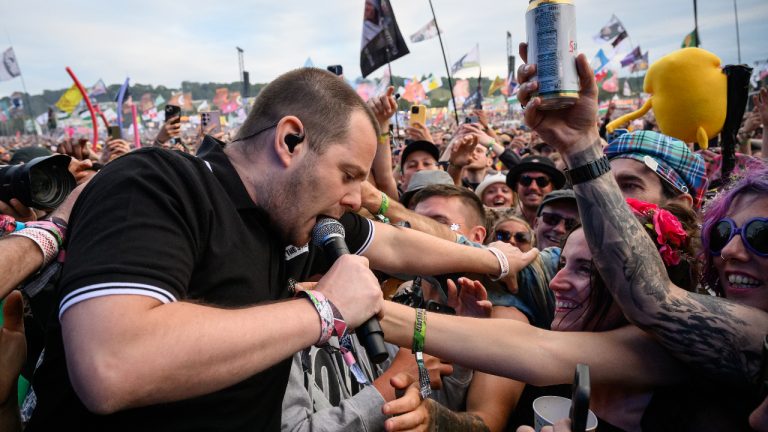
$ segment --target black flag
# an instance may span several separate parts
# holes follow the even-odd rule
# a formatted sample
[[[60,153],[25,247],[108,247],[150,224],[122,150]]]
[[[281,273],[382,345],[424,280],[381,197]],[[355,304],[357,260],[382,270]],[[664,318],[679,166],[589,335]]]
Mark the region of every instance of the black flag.
[[[389,0],[365,0],[365,6],[361,50],[361,66],[362,76],[365,77],[383,65],[409,53],[408,49],[397,25],[395,17]]]

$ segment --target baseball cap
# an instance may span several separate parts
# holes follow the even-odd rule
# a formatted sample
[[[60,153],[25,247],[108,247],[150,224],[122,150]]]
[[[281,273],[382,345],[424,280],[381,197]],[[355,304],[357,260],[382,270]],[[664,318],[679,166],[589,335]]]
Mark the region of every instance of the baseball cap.
[[[698,209],[702,203],[707,184],[704,161],[700,155],[693,153],[683,141],[654,131],[638,131],[624,134],[613,140],[605,150],[605,154],[609,159],[626,158],[636,160],[644,164],[662,179],[681,193],[686,193],[691,195],[693,199],[693,206]]]
[[[440,154],[438,148],[432,143],[428,141],[421,140],[419,141],[415,141],[409,144],[403,149],[401,157],[401,170],[410,155],[411,154],[416,151],[423,151],[431,155],[438,162]]]
[[[577,202],[574,191],[571,189],[562,189],[553,191],[546,195],[539,206],[537,210],[537,216],[541,216],[542,211],[545,206],[552,203],[556,201],[563,201],[567,200],[573,202],[574,206],[577,206]]]
[[[22,163],[26,163],[38,157],[49,156],[53,154],[51,151],[46,148],[42,147],[25,147],[15,151],[9,163],[10,165],[14,165]]]
[[[400,202],[407,208],[411,198],[420,190],[428,186],[435,184],[453,185],[454,181],[447,172],[440,170],[424,170],[414,173],[409,183],[406,192],[401,195]]]

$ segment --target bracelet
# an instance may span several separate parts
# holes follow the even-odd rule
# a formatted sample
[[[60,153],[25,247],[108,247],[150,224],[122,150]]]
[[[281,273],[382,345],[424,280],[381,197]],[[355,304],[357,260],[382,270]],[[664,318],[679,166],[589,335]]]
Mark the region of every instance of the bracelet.
[[[335,329],[334,326],[334,315],[330,301],[326,299],[324,295],[318,291],[307,290],[297,292],[297,297],[305,297],[312,303],[319,315],[321,324],[320,335],[317,342],[313,345],[318,346],[326,344],[333,334]]]
[[[4,215],[0,215],[0,237],[20,230],[27,226],[22,222],[16,221],[12,216]]]
[[[419,372],[419,381],[420,393],[422,400],[425,399],[431,395],[431,388],[429,374],[424,364],[423,351],[425,343],[426,329],[426,309],[416,309],[416,320],[414,326],[414,330],[412,351],[414,352]]]
[[[579,184],[591,180],[595,179],[610,171],[611,168],[609,160],[606,155],[600,158],[589,162],[581,166],[571,169],[563,170],[567,180],[573,185]]]
[[[386,223],[390,223],[390,220],[385,215],[389,208],[390,203],[389,198],[386,193],[382,192],[382,200],[379,208],[375,217],[382,222]]]
[[[62,229],[61,221],[62,222],[64,221],[60,219],[58,224],[52,220],[48,220],[28,222],[26,225],[27,228],[34,228],[43,230],[48,232],[54,236],[57,242],[58,247],[61,248],[64,242],[66,231],[66,224],[64,224]]]
[[[59,248],[56,237],[50,232],[44,229],[28,227],[14,232],[9,235],[16,236],[25,237],[33,241],[40,249],[43,255],[43,262],[40,268],[42,268],[49,264],[57,255],[59,251]]]
[[[387,133],[380,134],[378,138],[378,143],[381,144],[387,143],[389,140],[390,135],[387,131]]]
[[[494,254],[498,261],[501,271],[498,277],[491,278],[494,282],[502,279],[506,277],[509,273],[510,268],[509,267],[509,263],[507,257],[498,249],[490,246],[487,250]]]

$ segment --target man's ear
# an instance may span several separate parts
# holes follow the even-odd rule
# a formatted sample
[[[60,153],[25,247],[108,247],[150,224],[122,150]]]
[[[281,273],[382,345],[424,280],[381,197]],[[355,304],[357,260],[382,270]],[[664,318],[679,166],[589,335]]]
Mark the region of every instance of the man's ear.
[[[305,140],[303,125],[297,117],[293,116],[286,116],[281,119],[277,125],[273,144],[276,155],[285,166],[289,166],[293,158],[301,153],[301,147],[297,147]]]
[[[472,228],[469,233],[470,235],[469,241],[470,240],[477,243],[483,244],[487,233],[486,228],[482,226],[477,225]]]
[[[685,194],[680,194],[676,196],[673,198],[667,200],[667,202],[674,202],[681,205],[692,209],[693,207],[693,199],[691,195],[687,193],[683,193]]]

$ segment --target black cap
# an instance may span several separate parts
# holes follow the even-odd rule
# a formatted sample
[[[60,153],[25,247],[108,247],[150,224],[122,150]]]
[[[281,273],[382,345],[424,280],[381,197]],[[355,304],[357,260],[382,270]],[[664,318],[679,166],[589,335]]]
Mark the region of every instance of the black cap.
[[[554,162],[545,156],[529,156],[522,159],[520,163],[511,168],[507,175],[506,182],[514,191],[519,178],[523,173],[535,171],[543,172],[548,175],[554,184],[555,189],[561,189],[564,185],[566,181],[565,175],[559,170],[555,166]]]
[[[432,143],[428,141],[421,140],[419,141],[415,141],[407,145],[403,151],[401,157],[401,170],[403,170],[404,164],[410,155],[411,154],[416,151],[421,151],[425,152],[429,154],[434,158],[436,162],[439,160],[440,153],[438,148]]]
[[[537,210],[537,216],[541,216],[542,211],[545,205],[551,204],[556,201],[572,201],[574,206],[577,206],[577,202],[575,194],[572,189],[563,189],[561,190],[556,190],[551,192],[544,197]]]

